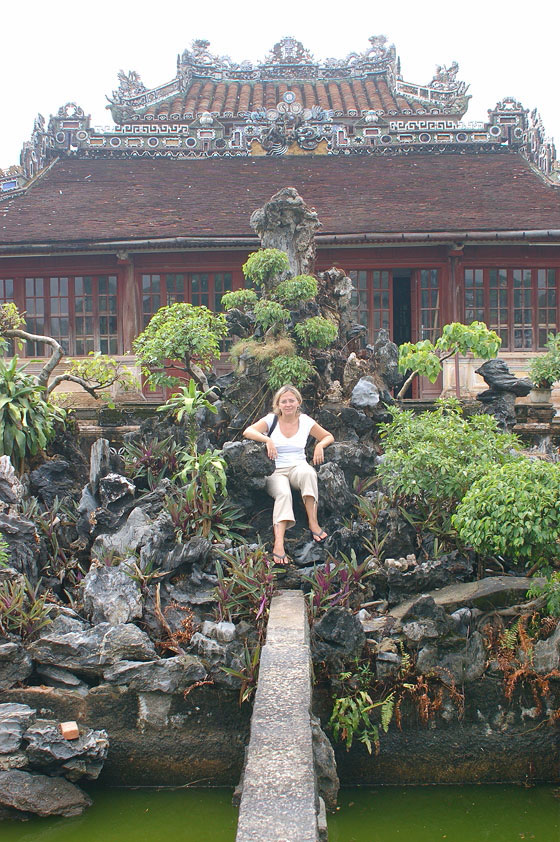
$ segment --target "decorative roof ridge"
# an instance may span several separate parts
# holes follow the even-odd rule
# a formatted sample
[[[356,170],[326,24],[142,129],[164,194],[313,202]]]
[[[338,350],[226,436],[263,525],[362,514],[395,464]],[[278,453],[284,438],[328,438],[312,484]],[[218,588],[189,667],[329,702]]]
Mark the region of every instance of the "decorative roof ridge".
[[[427,85],[419,85],[403,81],[395,46],[388,44],[385,35],[369,37],[370,47],[363,52],[352,52],[343,59],[328,58],[321,62],[316,61],[303,44],[292,37],[285,37],[274,46],[263,62],[256,64],[246,60],[236,64],[227,56],[218,57],[209,51],[210,41],[197,39],[192,42],[192,50],[186,49],[177,58],[177,73],[174,79],[151,89],[147,88],[136,71],[118,72],[119,86],[107,99],[116,123],[130,118],[135,112],[161,102],[174,95],[186,93],[194,81],[204,79],[217,83],[241,83],[254,85],[260,82],[338,82],[355,80],[375,76],[384,77],[392,93],[407,94],[423,102],[450,104],[460,99],[465,106],[468,99],[466,83],[457,80],[459,65],[454,60],[449,67],[437,64],[435,75]]]

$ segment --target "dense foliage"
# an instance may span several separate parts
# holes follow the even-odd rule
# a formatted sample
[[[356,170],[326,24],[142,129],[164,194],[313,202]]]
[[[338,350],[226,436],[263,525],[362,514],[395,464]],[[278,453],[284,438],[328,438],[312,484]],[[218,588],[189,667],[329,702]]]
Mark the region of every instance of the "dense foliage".
[[[504,464],[517,458],[518,442],[515,436],[500,432],[495,419],[485,414],[464,417],[458,403],[453,400],[439,401],[435,410],[416,415],[411,411],[392,408],[393,421],[382,426],[381,434],[384,440],[385,455],[378,469],[378,475],[382,483],[393,494],[422,504],[435,505],[451,511],[474,481],[486,473],[490,466]]]
[[[26,366],[18,366],[18,358],[14,357],[8,362],[0,361],[0,455],[6,454],[10,457],[16,469],[21,471],[30,458],[45,448],[54,435],[56,420],[63,420],[64,412],[43,399],[35,377],[26,373]]]
[[[550,333],[546,345],[547,350],[546,353],[538,355],[531,360],[529,371],[529,377],[537,388],[545,389],[551,387],[556,382],[560,381],[560,334],[554,334]]]
[[[560,468],[557,464],[523,458],[491,469],[487,466],[484,474],[479,476],[464,496],[453,518],[453,522],[462,540],[482,554],[500,556],[515,562],[523,562],[530,566],[537,564],[548,565],[560,557]]]
[[[227,335],[227,327],[224,315],[214,313],[205,307],[196,307],[189,303],[180,302],[162,308],[153,316],[145,330],[134,340],[133,349],[141,363],[143,372],[150,384],[171,386],[181,382],[179,377],[172,374],[172,370],[176,369],[198,381],[199,377],[196,367],[206,370],[220,354],[220,340]]]
[[[277,249],[262,249],[258,251],[250,254],[246,262],[243,266],[243,273],[247,279],[258,286],[266,285],[276,277],[289,271],[289,261],[285,252]]]

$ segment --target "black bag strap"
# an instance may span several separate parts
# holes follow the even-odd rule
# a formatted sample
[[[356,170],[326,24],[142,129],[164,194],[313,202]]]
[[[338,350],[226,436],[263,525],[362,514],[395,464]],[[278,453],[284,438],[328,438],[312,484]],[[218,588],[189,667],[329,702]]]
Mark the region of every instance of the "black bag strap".
[[[269,438],[277,425],[278,421],[278,416],[275,414],[272,422],[269,428],[268,433]]]

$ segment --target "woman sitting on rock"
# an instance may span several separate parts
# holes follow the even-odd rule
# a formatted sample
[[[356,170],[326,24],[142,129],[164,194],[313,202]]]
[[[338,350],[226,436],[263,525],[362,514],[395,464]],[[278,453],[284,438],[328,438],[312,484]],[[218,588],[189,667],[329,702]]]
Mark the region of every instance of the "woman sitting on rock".
[[[272,554],[276,564],[285,565],[289,562],[284,547],[285,530],[295,525],[291,487],[298,489],[302,494],[312,538],[317,543],[323,542],[328,536],[318,523],[317,514],[318,492],[316,470],[306,462],[305,449],[309,434],[317,440],[313,457],[313,465],[321,465],[324,461],[324,449],[334,442],[334,436],[301,411],[302,396],[296,388],[290,385],[284,385],[274,395],[271,413],[245,429],[243,433],[245,438],[266,443],[268,456],[275,461],[276,469],[266,480],[266,490],[275,500],[273,512],[274,545]]]

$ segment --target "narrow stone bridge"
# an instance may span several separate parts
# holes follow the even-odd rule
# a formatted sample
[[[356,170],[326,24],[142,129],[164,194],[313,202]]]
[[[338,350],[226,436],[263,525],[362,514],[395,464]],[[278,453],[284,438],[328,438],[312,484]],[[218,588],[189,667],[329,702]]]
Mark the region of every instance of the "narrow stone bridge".
[[[266,642],[262,650],[259,677],[251,725],[251,733],[244,776],[237,837],[237,842],[316,842],[327,839],[324,806],[320,811],[314,766],[310,716],[311,698],[311,659],[308,624],[303,592],[284,590],[272,599]]]

